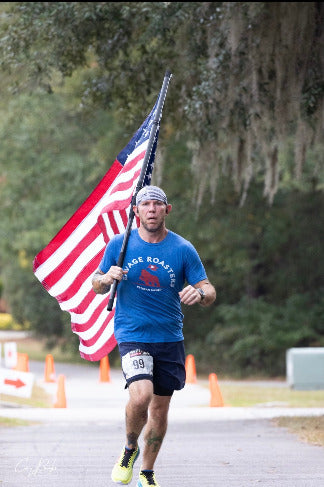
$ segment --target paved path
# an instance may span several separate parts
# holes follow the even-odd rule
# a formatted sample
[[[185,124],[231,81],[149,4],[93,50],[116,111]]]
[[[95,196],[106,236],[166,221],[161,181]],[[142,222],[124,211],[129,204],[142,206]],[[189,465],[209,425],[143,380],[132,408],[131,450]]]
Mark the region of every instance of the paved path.
[[[199,487],[203,485],[211,487],[317,487],[324,486],[324,449],[301,442],[285,430],[274,426],[272,418],[284,415],[324,415],[324,409],[257,408],[209,408],[209,388],[200,384],[186,385],[185,390],[175,393],[172,400],[169,419],[169,429],[156,465],[157,476],[161,487]],[[13,487],[27,486],[40,487],[113,487],[110,472],[123,443],[124,431],[124,408],[128,395],[123,387],[124,381],[120,371],[111,370],[111,383],[99,383],[99,369],[94,366],[74,366],[63,364],[55,364],[56,374],[65,374],[65,386],[68,408],[54,409],[0,407],[0,416],[31,420],[35,424],[10,428],[0,428],[0,486]],[[44,384],[44,363],[30,362],[30,369],[36,376],[37,381],[52,395],[54,403],[58,384]],[[140,463],[140,459],[135,466],[133,482],[129,485],[135,487]]]

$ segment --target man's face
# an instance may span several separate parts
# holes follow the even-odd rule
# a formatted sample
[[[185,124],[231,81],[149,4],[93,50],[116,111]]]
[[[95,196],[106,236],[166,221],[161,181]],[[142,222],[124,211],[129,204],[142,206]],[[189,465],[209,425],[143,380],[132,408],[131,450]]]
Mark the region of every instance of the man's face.
[[[164,225],[165,217],[167,213],[168,209],[167,205],[161,201],[157,200],[145,200],[140,203],[137,207],[139,217],[141,225],[146,231],[154,233],[160,230]]]

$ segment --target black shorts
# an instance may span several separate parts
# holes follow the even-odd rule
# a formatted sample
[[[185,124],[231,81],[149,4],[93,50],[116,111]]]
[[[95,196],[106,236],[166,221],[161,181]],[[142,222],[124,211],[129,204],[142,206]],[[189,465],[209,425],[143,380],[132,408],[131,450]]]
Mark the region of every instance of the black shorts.
[[[162,396],[171,396],[175,390],[179,390],[183,388],[185,384],[186,375],[185,368],[185,356],[184,341],[177,342],[155,343],[130,342],[118,344],[122,362],[122,368],[124,376],[128,385],[133,382],[138,380],[147,379],[153,381],[154,390],[154,394]]]

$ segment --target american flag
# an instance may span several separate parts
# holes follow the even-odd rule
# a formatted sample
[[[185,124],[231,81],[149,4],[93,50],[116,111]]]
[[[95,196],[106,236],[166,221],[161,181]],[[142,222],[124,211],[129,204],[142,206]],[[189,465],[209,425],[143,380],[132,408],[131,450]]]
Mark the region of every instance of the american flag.
[[[154,108],[126,146],[118,155],[111,167],[92,193],[45,248],[37,254],[34,260],[33,270],[35,275],[49,294],[56,298],[62,310],[70,312],[72,331],[79,336],[80,344],[79,349],[81,357],[87,360],[96,361],[104,357],[115,347],[114,324],[115,304],[108,314],[107,309],[109,295],[96,295],[92,289],[91,281],[94,271],[98,268],[107,243],[115,234],[123,233],[126,229],[132,196],[138,182],[149,141],[161,93],[160,93]],[[159,130],[157,129],[143,185],[150,184],[153,168]],[[134,219],[133,226],[138,224]]]

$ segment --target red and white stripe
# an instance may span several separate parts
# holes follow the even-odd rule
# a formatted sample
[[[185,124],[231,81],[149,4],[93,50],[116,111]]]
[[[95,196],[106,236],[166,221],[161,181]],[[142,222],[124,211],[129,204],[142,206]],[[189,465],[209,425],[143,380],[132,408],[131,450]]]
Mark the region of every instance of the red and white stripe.
[[[92,361],[99,360],[105,356],[115,347],[116,343],[114,336],[114,320],[115,306],[110,313],[107,309],[109,295],[96,295],[92,289],[91,281],[93,273],[98,267],[104,252],[106,244],[115,234],[124,232],[127,224],[130,202],[139,177],[148,143],[148,138],[128,156],[124,166],[116,159],[112,166],[92,193],[53,239],[34,259],[34,273],[44,287],[59,303],[61,309],[70,313],[72,330],[80,337],[80,355],[84,358]]]

